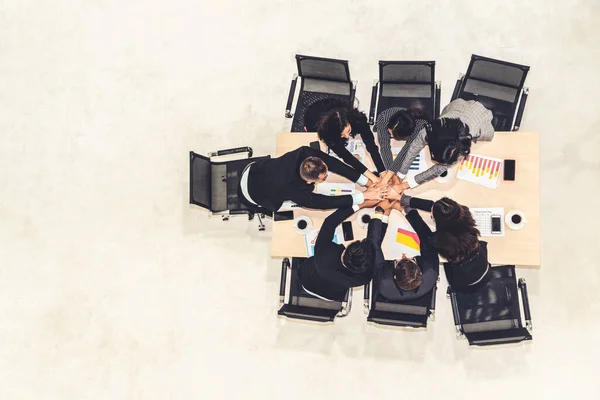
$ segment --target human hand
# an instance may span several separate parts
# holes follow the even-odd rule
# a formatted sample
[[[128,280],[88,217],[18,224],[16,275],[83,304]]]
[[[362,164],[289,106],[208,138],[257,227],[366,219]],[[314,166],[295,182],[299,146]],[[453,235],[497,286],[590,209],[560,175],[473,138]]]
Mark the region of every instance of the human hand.
[[[386,199],[380,202],[379,205],[381,207],[384,209],[384,215],[388,216],[390,215],[393,208],[393,204],[397,202],[395,201],[391,201]]]
[[[392,204],[392,208],[398,211],[402,212],[404,209],[405,208],[401,205],[400,201],[394,201]]]
[[[406,190],[410,188],[408,182],[403,182],[403,183],[392,185],[392,189],[397,193],[400,195]]]
[[[374,207],[381,201],[379,200],[365,200],[364,202],[359,205],[359,209],[369,208],[373,208]]]
[[[389,179],[386,179],[385,175],[382,175],[379,179],[377,183],[374,185],[377,187],[383,187],[388,186]]]
[[[364,172],[363,175],[369,179],[369,180],[366,185],[366,187],[370,187],[373,185],[377,184],[380,180],[380,178],[378,177],[372,172],[368,170]]]
[[[389,193],[390,189],[388,186],[383,187],[379,187],[375,186],[370,188],[363,192],[363,193],[365,200],[380,200],[386,198],[388,193]]]
[[[398,185],[402,183],[401,180],[397,174],[393,174],[390,185]]]
[[[388,191],[386,198],[390,200],[400,200],[402,194],[397,192],[395,187],[392,187],[391,190]]]

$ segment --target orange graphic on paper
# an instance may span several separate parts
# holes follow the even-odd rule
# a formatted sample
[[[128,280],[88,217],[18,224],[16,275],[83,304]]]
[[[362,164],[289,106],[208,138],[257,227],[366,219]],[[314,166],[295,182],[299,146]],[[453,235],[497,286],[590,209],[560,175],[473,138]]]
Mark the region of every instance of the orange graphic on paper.
[[[414,232],[412,232],[398,227],[396,235],[396,242],[418,251],[420,250],[420,242],[417,234]]]

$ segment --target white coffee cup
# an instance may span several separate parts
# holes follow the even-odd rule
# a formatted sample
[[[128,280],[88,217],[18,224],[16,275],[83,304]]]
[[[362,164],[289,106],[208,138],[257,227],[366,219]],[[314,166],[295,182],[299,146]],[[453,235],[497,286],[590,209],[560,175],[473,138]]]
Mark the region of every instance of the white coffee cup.
[[[519,210],[511,210],[505,215],[505,220],[506,226],[510,229],[515,230],[519,230],[523,228],[526,224],[526,220],[525,216],[523,212]]]
[[[439,176],[435,178],[435,181],[441,183],[446,183],[450,181],[451,181],[451,171],[449,170],[446,171],[446,176],[442,177],[443,176]]]
[[[296,232],[300,234],[305,234],[312,230],[313,224],[311,219],[307,216],[300,216],[294,219],[294,227]]]
[[[367,229],[371,218],[374,213],[374,209],[361,209],[357,214],[357,222],[361,228],[366,229]]]

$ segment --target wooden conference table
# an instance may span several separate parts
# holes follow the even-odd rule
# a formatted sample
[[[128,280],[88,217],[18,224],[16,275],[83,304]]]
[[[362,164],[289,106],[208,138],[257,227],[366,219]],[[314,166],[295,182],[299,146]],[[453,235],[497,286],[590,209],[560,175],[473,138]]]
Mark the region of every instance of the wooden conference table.
[[[497,188],[491,189],[456,178],[458,165],[452,166],[444,183],[433,180],[411,189],[406,190],[406,194],[432,200],[446,196],[472,208],[503,207],[505,214],[511,210],[520,210],[525,214],[526,224],[521,230],[511,230],[505,225],[505,236],[486,236],[481,239],[488,242],[488,259],[492,265],[508,264],[521,266],[540,267],[540,204],[539,153],[539,137],[537,133],[519,132],[497,132],[492,142],[480,142],[472,145],[471,152],[475,154],[499,158],[516,160],[515,181],[505,181],[501,179]],[[295,232],[293,220],[273,222],[271,257],[307,257],[304,235]],[[276,157],[318,139],[316,133],[278,133],[276,144]],[[319,229],[323,221],[334,210],[314,210],[294,208],[294,217],[305,215],[311,217],[314,229]],[[356,221],[356,213],[347,220],[352,221],[355,240],[366,237],[366,229],[361,228]],[[390,216],[389,224],[407,222],[399,211],[393,210]],[[345,178],[331,174],[327,182],[348,182]],[[367,152],[365,159],[366,166],[373,171],[374,165]],[[402,146],[402,142],[392,141],[392,146]],[[420,212],[426,222],[430,219],[426,213]],[[385,240],[382,252],[387,256]],[[321,149],[325,150],[326,146],[321,142]],[[429,165],[432,161],[426,160]]]

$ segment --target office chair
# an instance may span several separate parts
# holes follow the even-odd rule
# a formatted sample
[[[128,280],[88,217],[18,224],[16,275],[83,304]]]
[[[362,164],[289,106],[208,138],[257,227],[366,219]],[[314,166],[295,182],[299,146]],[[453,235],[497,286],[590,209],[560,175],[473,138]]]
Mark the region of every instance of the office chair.
[[[356,82],[351,81],[350,76],[348,61],[343,60],[323,58],[300,55],[296,55],[298,73],[293,76],[287,102],[285,114],[286,118],[293,118],[292,123],[291,132],[304,132],[304,117],[305,113],[310,106],[317,101],[328,99],[338,99],[351,105],[354,103],[356,87]],[[294,97],[298,76],[302,79],[296,107],[295,114],[291,114],[291,109]]]
[[[380,294],[373,298],[373,293],[379,293],[377,280],[373,280],[370,284],[365,285],[364,290],[364,309],[368,314],[367,321],[379,324],[418,328],[423,327],[427,327],[428,319],[434,319],[437,288],[437,283],[429,293],[422,297],[417,299],[404,302],[396,302],[390,301],[381,296]]]
[[[344,301],[326,301],[311,295],[303,289],[298,276],[298,271],[299,265],[307,258],[299,258],[293,257],[291,264],[288,258],[283,258],[281,273],[279,293],[281,307],[278,311],[278,315],[290,318],[307,320],[321,322],[332,322],[336,316],[343,317],[347,315],[351,310],[352,296],[352,287],[346,293]],[[288,272],[290,273],[290,285],[289,294],[287,300],[285,295],[286,283]]]
[[[262,159],[271,158],[268,156],[251,158],[253,153],[252,148],[248,147],[240,147],[208,153],[208,157],[190,151],[190,194],[189,203],[208,209],[211,215],[221,215],[223,220],[227,221],[231,215],[246,214],[251,221],[257,213],[260,231],[264,231],[265,227],[261,218],[266,215],[270,215],[270,211],[261,207],[250,208],[241,202],[238,195],[238,187],[242,172],[249,163]],[[238,153],[247,153],[247,158],[228,161],[213,161],[212,158],[235,154]]]
[[[530,67],[476,55],[472,55],[466,74],[460,76],[456,83],[452,97],[452,101],[458,98],[469,100],[476,100],[480,102],[493,113],[494,117],[492,121],[495,131],[517,131],[520,126],[526,102],[528,97],[529,89],[523,86]]]
[[[418,108],[431,120],[439,116],[440,108],[441,82],[435,82],[435,61],[379,61],[379,80],[373,83],[369,116],[369,123],[372,125],[376,123],[375,119],[382,112],[391,107]]]
[[[521,278],[517,282],[514,265],[491,267],[491,279],[485,286],[473,293],[467,294],[456,292],[449,286],[447,295],[451,300],[455,326],[458,337],[466,337],[470,345],[476,345],[480,346],[520,342],[524,340],[532,340],[532,324],[526,282]],[[521,293],[526,324],[525,329],[522,325],[519,303],[519,288]]]

